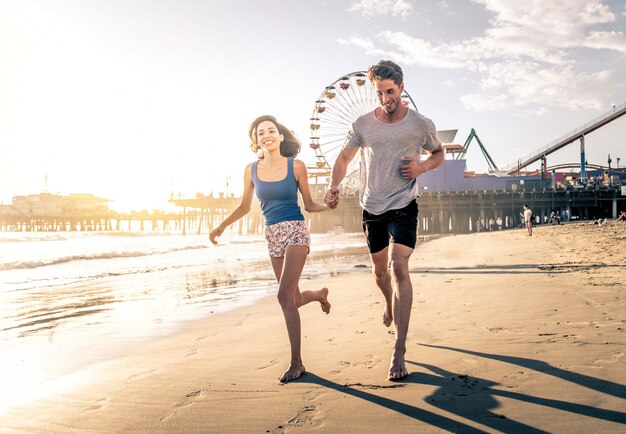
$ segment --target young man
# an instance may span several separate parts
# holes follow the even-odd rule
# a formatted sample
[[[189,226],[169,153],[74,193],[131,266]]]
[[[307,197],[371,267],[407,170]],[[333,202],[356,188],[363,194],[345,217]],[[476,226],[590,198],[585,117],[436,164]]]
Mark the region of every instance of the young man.
[[[441,165],[444,161],[444,153],[433,122],[429,119],[408,108],[403,102],[401,96],[404,89],[402,69],[393,62],[384,60],[369,68],[368,77],[375,90],[379,104],[375,110],[360,117],[353,124],[342,150],[336,160],[332,170],[331,183],[326,193],[325,202],[331,209],[337,207],[339,200],[339,186],[346,174],[347,167],[359,150],[361,154],[361,170],[360,203],[363,209],[363,229],[367,240],[376,283],[384,295],[386,304],[383,316],[383,324],[388,327],[393,321],[396,329],[396,338],[389,369],[388,380],[400,380],[408,375],[405,363],[406,341],[412,304],[412,285],[409,274],[409,259],[416,244],[418,207],[416,201],[418,195],[417,180],[418,176]],[[431,154],[425,161],[420,162],[422,149]]]
[[[529,237],[530,236],[532,236],[532,215],[533,217],[532,211],[527,204],[524,204],[524,212],[519,214],[523,217],[523,218],[526,229],[527,228]]]

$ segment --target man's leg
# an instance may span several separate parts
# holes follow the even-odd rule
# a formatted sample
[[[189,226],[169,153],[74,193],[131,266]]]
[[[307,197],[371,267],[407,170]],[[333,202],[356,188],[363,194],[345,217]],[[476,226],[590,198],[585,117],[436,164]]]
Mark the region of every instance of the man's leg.
[[[393,292],[390,274],[388,270],[389,261],[388,254],[388,248],[385,248],[378,252],[370,254],[370,256],[373,268],[373,274],[377,285],[381,291],[385,299],[385,307],[383,313],[383,323],[386,327],[390,326],[393,320]]]
[[[393,312],[396,331],[396,339],[391,360],[388,377],[389,380],[398,380],[408,376],[408,372],[405,363],[406,341],[412,305],[413,294],[413,290],[409,272],[409,259],[413,251],[412,248],[400,244],[390,243],[391,255],[391,271],[393,294]]]

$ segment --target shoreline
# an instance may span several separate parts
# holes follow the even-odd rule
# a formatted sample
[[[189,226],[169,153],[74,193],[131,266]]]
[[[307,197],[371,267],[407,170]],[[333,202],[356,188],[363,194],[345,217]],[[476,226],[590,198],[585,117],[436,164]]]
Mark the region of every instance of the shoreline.
[[[283,432],[298,428],[353,432],[388,430],[392,432],[486,431],[619,432],[625,428],[623,406],[626,399],[624,341],[626,324],[624,283],[626,226],[614,221],[600,227],[586,222],[560,226],[537,226],[529,238],[522,229],[443,237],[418,246],[410,262],[414,291],[412,317],[407,343],[408,379],[394,384],[385,380],[394,335],[381,325],[382,298],[371,277],[369,264],[343,274],[302,281],[302,290],[329,286],[332,312],[324,316],[317,305],[301,308],[304,363],[309,372],[301,379],[283,386],[276,380],[288,363],[288,342],[280,309],[273,297],[264,297],[254,304],[192,321],[173,335],[138,345],[125,355],[99,363],[74,378],[73,384],[29,405],[16,408],[0,418],[0,424],[10,429],[37,432],[138,430],[143,431]],[[586,246],[587,256],[578,254],[581,246]]]

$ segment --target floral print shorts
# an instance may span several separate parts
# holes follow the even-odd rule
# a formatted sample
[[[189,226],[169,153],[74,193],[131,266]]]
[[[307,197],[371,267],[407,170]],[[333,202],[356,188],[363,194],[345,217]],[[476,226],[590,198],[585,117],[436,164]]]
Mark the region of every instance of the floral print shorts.
[[[296,221],[285,221],[270,225],[265,228],[265,236],[267,243],[270,257],[284,257],[286,248],[291,245],[310,247],[310,236],[305,222],[298,220]]]

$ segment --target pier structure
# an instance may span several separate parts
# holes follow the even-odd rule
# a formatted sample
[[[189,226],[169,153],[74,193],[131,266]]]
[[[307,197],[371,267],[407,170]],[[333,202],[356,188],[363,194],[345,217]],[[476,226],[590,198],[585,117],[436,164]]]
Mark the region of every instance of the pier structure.
[[[613,186],[598,188],[563,189],[559,188],[534,188],[534,184],[528,183],[515,189],[446,192],[438,191],[422,191],[418,200],[419,208],[418,226],[421,234],[444,234],[473,232],[482,227],[487,228],[489,219],[502,218],[504,228],[521,226],[520,213],[524,204],[528,204],[540,223],[545,223],[552,212],[559,213],[562,221],[577,219],[615,218],[621,211],[626,211],[626,186]],[[81,213],[76,211],[51,215],[41,214],[33,215],[0,213],[0,230],[21,232],[76,231],[168,231],[186,234],[194,233],[198,234],[207,233],[227,217],[240,204],[240,198],[197,194],[195,197],[170,199],[181,211],[168,213],[157,211],[147,212],[117,213],[104,208]],[[312,233],[321,233],[339,228],[349,232],[361,231],[361,208],[356,194],[341,196],[339,207],[333,211],[321,213],[304,213],[306,222]],[[238,234],[263,234],[264,222],[258,202],[255,198],[248,214],[233,226]],[[323,189],[311,186],[317,201],[323,201]]]
[[[181,214],[179,214],[182,224],[181,230],[184,235],[189,231],[193,231],[199,234],[203,232],[207,232],[218,226],[231,212],[239,206],[242,199],[233,195],[226,197],[222,194],[215,197],[212,195],[204,195],[198,192],[194,198],[172,198],[168,201],[183,209]],[[238,234],[251,233],[257,234],[262,232],[263,220],[258,200],[259,199],[253,198],[250,211],[247,215],[235,223]]]
[[[421,233],[438,234],[466,233],[489,228],[488,222],[491,217],[496,221],[499,216],[503,222],[503,228],[522,227],[522,218],[520,214],[523,210],[523,205],[527,203],[533,211],[537,223],[547,223],[552,212],[560,215],[562,221],[577,220],[587,220],[601,218],[616,218],[620,210],[626,210],[626,197],[619,188],[608,188],[606,189],[580,189],[576,190],[550,189],[522,191],[504,191],[506,190],[423,193],[418,200],[419,208],[419,228]]]
[[[523,206],[528,203],[539,223],[546,223],[553,212],[558,213],[563,221],[574,220],[587,220],[599,218],[615,218],[621,210],[626,210],[626,190],[623,194],[619,186],[593,189],[569,189],[533,188],[534,184],[528,183],[517,189],[443,192],[422,192],[418,201],[419,206],[418,227],[420,234],[458,234],[476,231],[480,228],[488,228],[489,219],[502,218],[504,228],[521,227]],[[361,232],[361,209],[357,195],[351,194],[341,197],[339,207],[331,212],[315,213],[304,213],[307,224],[312,233],[322,233],[339,228],[347,232]],[[203,229],[217,226],[239,203],[240,198],[216,199],[209,200],[205,197],[199,195],[197,198],[178,200],[176,204],[185,208],[184,215],[195,216],[193,226],[199,233]],[[265,225],[256,200],[249,215],[238,222],[238,233],[261,234]],[[312,186],[311,190],[318,201],[323,201],[323,189]]]

